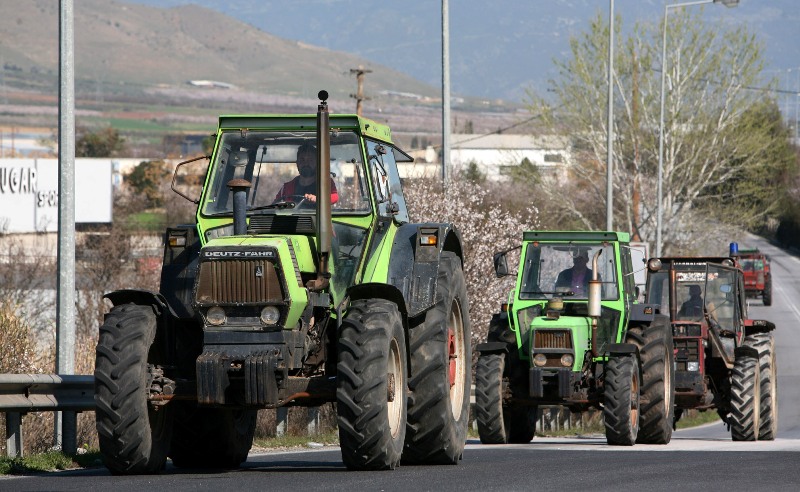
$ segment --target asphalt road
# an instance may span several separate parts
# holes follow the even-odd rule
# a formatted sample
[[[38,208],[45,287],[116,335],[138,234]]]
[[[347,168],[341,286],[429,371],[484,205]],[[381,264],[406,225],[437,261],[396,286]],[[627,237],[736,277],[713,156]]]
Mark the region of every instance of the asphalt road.
[[[61,490],[65,491],[112,490],[238,490],[413,491],[476,491],[557,490],[580,489],[606,491],[635,490],[658,491],[693,490],[714,491],[800,491],[800,301],[800,259],[755,238],[748,237],[738,241],[749,246],[756,246],[770,254],[773,274],[773,305],[765,308],[759,299],[750,301],[750,317],[776,322],[778,365],[779,430],[776,441],[732,442],[725,425],[718,423],[676,432],[669,445],[638,445],[627,448],[608,446],[602,435],[580,438],[538,438],[526,445],[485,446],[474,440],[469,441],[460,465],[404,467],[384,472],[348,472],[343,465],[338,448],[253,454],[239,471],[197,471],[168,468],[164,474],[156,476],[113,477],[104,468],[46,474],[41,476],[0,478],[0,490]]]

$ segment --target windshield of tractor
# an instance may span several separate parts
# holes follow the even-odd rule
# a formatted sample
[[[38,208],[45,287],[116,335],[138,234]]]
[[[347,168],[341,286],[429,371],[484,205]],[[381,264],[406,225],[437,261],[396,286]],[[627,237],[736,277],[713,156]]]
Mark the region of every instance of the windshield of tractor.
[[[741,266],[743,271],[747,272],[750,271],[757,271],[764,270],[764,263],[762,259],[743,258],[740,261]]]
[[[526,247],[519,295],[520,299],[549,299],[553,297],[561,297],[567,300],[588,298],[588,285],[593,276],[593,259],[597,253],[602,251],[597,261],[597,279],[602,281],[601,293],[604,300],[617,300],[619,295],[614,247],[610,244],[541,243],[533,242]]]
[[[239,131],[224,132],[216,157],[203,205],[203,214],[210,215],[231,215],[233,199],[228,184],[232,179],[244,179],[252,185],[247,192],[247,212],[269,213],[280,210],[303,214],[315,214],[317,188],[316,179],[317,153],[315,132]],[[365,178],[358,136],[352,132],[331,132],[330,162],[331,198],[333,214],[351,213],[362,214],[370,210],[369,193]]]
[[[733,330],[738,314],[735,296],[736,271],[714,264],[696,263],[675,265],[675,281],[674,290],[676,313],[675,320],[698,321],[704,319],[704,312],[708,313],[710,320],[724,329]],[[661,305],[661,313],[668,312],[669,301],[668,272],[664,271],[650,275],[647,302]]]

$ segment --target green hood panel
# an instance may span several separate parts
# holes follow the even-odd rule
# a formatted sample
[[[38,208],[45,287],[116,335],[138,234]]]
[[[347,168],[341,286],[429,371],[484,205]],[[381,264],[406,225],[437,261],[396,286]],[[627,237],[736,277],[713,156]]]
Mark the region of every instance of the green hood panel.
[[[242,249],[249,249],[262,247],[274,249],[277,253],[277,259],[276,263],[285,280],[289,299],[289,310],[286,321],[285,329],[292,329],[296,325],[309,302],[308,291],[302,284],[301,273],[314,273],[315,269],[312,253],[311,238],[304,236],[286,236],[274,237],[252,236],[229,236],[210,240],[203,248],[221,248],[228,249],[233,252]]]
[[[536,329],[557,330],[566,330],[571,333],[572,341],[572,346],[574,350],[575,360],[572,369],[574,371],[578,371],[582,368],[585,354],[589,350],[591,343],[591,318],[587,317],[573,316],[563,316],[557,319],[552,319],[542,316],[533,319],[528,330],[529,335],[524,345],[525,349],[525,358],[530,359],[531,344],[535,336]]]

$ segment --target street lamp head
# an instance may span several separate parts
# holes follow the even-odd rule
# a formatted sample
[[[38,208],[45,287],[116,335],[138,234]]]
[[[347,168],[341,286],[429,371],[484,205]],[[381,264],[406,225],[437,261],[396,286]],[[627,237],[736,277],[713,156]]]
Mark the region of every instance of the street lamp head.
[[[739,2],[739,0],[714,0],[714,3],[720,3],[729,8],[732,8],[738,6]]]

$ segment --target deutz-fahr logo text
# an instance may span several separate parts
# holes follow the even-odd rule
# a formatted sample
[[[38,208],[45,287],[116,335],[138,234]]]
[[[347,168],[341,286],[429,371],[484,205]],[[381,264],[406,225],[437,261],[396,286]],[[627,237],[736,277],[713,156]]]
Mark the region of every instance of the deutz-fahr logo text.
[[[274,251],[204,251],[202,255],[206,258],[272,258],[276,255]]]

